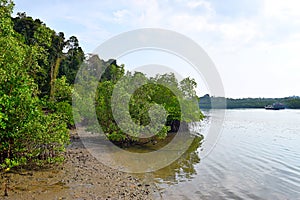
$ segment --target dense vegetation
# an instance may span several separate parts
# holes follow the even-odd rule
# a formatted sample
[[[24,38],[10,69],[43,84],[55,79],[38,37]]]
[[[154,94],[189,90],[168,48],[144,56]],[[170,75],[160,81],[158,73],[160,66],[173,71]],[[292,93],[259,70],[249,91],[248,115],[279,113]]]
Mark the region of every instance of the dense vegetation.
[[[80,105],[80,115],[84,123],[91,130],[98,131],[97,124],[99,123],[102,130],[110,140],[120,145],[124,145],[149,142],[154,139],[164,139],[169,131],[177,132],[179,128],[187,127],[187,122],[200,121],[203,116],[198,107],[197,98],[195,91],[196,84],[194,80],[189,78],[184,79],[178,82],[173,74],[165,74],[154,77],[146,77],[143,73],[137,72],[125,72],[124,65],[119,66],[114,59],[106,62],[93,55],[87,61],[83,67],[87,69],[81,71],[82,76],[79,76],[75,87],[77,94],[81,94],[77,98]],[[100,73],[106,67],[99,82],[89,76],[89,74]],[[98,120],[94,120],[90,107],[94,104],[95,100],[95,107]],[[95,96],[93,86],[97,88]],[[163,108],[167,112],[163,116]],[[155,123],[164,121],[166,119],[165,123]],[[159,109],[159,104],[163,107]]]
[[[267,105],[271,105],[274,103],[278,102],[284,104],[286,108],[295,109],[300,109],[300,97],[295,96],[291,97],[279,98],[244,98],[238,99],[219,97],[211,97],[208,95],[204,95],[204,96],[199,98],[199,104],[200,108],[206,109],[210,109],[212,106],[212,101],[213,103],[215,108],[224,108],[224,107],[221,103],[225,101],[226,101],[226,109],[243,108],[263,108]]]
[[[75,36],[66,41],[62,33],[57,33],[49,28],[39,20],[34,20],[23,13],[18,14],[16,18],[11,17],[14,4],[11,1],[3,0],[0,6],[0,169],[26,165],[41,165],[58,161],[63,160],[62,153],[69,140],[68,127],[73,125],[72,111],[71,106],[71,95],[73,90],[70,84],[74,80],[78,64],[83,61],[84,55]]]
[[[96,55],[89,55],[87,59],[75,35],[66,40],[63,32],[57,33],[45,25],[41,20],[32,18],[23,13],[18,13],[16,17],[12,17],[14,3],[9,0],[1,0],[0,5],[0,152],[0,170],[20,166],[43,165],[63,160],[63,153],[69,141],[68,128],[74,127],[74,121],[84,123],[90,130],[96,130],[91,107],[96,107],[97,120],[108,139],[119,144],[131,144],[139,141],[141,136],[148,137],[148,133],[154,133],[153,137],[148,138],[146,142],[154,139],[163,139],[169,131],[178,131],[179,127],[186,127],[188,122],[202,120],[202,115],[197,104],[193,99],[197,99],[195,91],[196,84],[194,80],[187,78],[178,82],[173,74],[165,74],[150,78],[139,72],[132,73],[125,72],[124,65],[119,66],[115,60],[103,61]],[[72,107],[72,95],[79,101],[81,106],[78,110]],[[81,76],[77,77],[77,84],[74,84],[76,75],[81,65],[83,69]],[[101,75],[100,80],[91,78],[90,74],[96,74]],[[119,91],[112,99],[112,95],[116,86]],[[128,109],[119,106],[125,100]],[[144,85],[139,88],[135,88],[137,82]],[[127,116],[127,118],[114,119],[116,116]],[[163,122],[153,124],[151,120]],[[97,88],[96,92],[89,89],[93,87]],[[162,116],[162,108],[167,111]],[[111,110],[117,110],[117,115]],[[134,123],[129,123],[130,119]],[[130,90],[134,90],[133,94]]]

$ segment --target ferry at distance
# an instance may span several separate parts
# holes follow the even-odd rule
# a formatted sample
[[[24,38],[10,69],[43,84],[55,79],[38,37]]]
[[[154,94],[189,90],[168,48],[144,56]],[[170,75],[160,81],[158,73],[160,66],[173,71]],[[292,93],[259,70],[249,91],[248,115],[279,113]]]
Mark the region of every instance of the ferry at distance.
[[[285,105],[281,103],[274,103],[271,105],[266,105],[265,108],[267,110],[278,110],[285,109]]]

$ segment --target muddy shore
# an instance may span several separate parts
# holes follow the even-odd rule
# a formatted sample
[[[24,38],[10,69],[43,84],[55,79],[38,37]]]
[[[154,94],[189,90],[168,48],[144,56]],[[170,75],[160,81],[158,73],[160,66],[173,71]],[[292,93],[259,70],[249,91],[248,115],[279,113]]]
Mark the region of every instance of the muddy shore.
[[[153,199],[156,188],[153,185],[135,177],[134,175],[117,171],[104,165],[95,159],[85,148],[77,134],[76,131],[71,131],[71,143],[67,149],[65,162],[57,167],[51,169],[23,171],[19,173],[11,173],[1,174],[0,183],[0,199],[11,200],[35,199],[52,200],[68,199],[72,200],[75,199],[79,200],[108,199]]]

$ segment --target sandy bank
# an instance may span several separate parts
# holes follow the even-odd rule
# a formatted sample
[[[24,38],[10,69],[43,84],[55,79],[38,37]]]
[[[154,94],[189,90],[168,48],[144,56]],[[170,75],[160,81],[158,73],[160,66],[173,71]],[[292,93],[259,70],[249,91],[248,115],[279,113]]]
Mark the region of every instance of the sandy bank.
[[[0,184],[0,199],[9,199],[13,200],[24,199],[41,199],[45,200],[60,199],[76,199],[80,200],[87,199],[87,200],[94,199],[153,199],[152,194],[154,190],[152,185],[139,180],[132,175],[117,171],[106,166],[96,160],[84,147],[84,146],[74,130],[71,134],[71,144],[68,148],[66,154],[66,160],[64,164],[54,169],[41,170],[37,171],[27,171],[20,173],[9,173],[1,175]],[[7,192],[9,196],[3,196]]]

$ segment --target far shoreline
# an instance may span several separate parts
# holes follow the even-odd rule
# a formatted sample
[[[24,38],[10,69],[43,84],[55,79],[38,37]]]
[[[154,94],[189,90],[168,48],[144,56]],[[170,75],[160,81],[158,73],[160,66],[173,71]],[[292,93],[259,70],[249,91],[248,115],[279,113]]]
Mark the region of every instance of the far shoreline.
[[[300,98],[299,96],[295,96],[280,98],[241,98],[237,99],[224,97],[215,97],[207,94],[199,98],[199,106],[201,110],[204,109],[212,109],[210,108],[219,109],[243,109],[241,108],[250,109],[264,109],[266,105],[271,105],[274,103],[282,103],[285,107],[285,109],[300,109]]]

